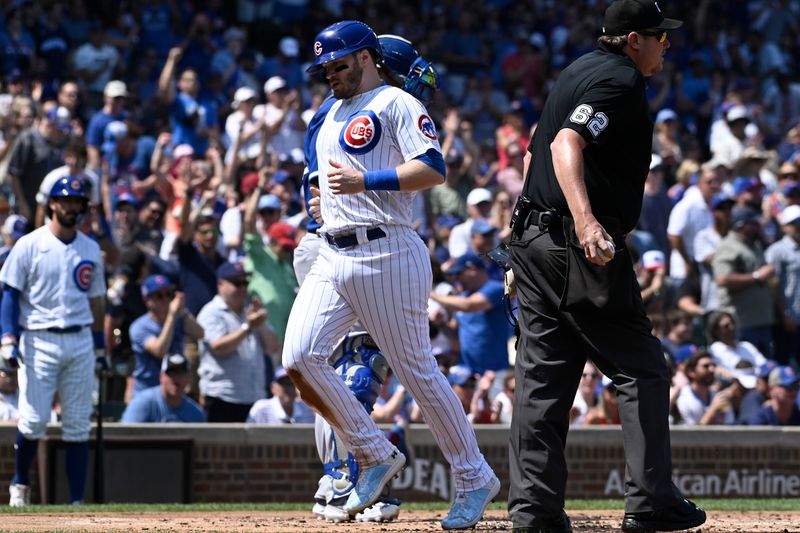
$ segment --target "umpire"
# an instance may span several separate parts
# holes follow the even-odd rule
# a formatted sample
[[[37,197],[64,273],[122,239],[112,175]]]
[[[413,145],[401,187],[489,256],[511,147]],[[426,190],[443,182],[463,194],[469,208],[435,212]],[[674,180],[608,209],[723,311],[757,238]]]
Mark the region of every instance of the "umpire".
[[[512,218],[513,235],[510,244],[515,277],[518,285],[520,333],[516,366],[517,385],[511,429],[511,486],[508,504],[515,532],[571,532],[571,525],[563,509],[567,474],[564,449],[569,423],[569,413],[587,356],[616,384],[626,455],[626,506],[622,529],[627,532],[682,530],[700,525],[706,520],[705,512],[684,498],[672,482],[668,414],[669,372],[658,340],[652,336],[624,238],[638,221],[651,155],[652,126],[645,93],[645,78],[662,70],[664,55],[670,45],[666,31],[680,27],[683,22],[665,18],[654,0],[615,0],[606,11],[598,49],[578,59],[561,73],[544,107],[541,120],[531,142],[525,186]]]

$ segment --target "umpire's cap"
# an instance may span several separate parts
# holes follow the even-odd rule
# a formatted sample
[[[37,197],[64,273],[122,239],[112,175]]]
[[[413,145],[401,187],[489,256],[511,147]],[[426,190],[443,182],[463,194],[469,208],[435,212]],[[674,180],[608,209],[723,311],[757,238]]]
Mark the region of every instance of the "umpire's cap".
[[[88,201],[88,197],[86,191],[83,181],[78,176],[66,176],[59,179],[52,187],[49,194],[49,198],[78,197]]]
[[[382,56],[381,51],[376,34],[369,26],[359,21],[340,21],[327,27],[317,35],[313,46],[315,61],[307,68],[307,72],[312,74],[320,72],[325,64],[365,48],[373,50],[379,60]]]
[[[603,34],[608,35],[623,35],[629,33],[649,29],[671,30],[681,27],[684,22],[664,17],[656,0],[615,0],[605,11],[603,26]]]

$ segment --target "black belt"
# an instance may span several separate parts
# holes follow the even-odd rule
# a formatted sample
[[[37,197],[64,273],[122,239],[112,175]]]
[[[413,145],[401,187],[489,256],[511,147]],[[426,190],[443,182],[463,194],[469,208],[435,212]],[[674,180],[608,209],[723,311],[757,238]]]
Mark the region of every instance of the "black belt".
[[[51,327],[46,329],[46,331],[54,333],[62,334],[75,333],[79,332],[86,326],[79,325],[75,325],[64,328]]]
[[[541,232],[557,221],[560,221],[560,217],[555,211],[539,211],[533,210],[529,213],[526,224],[523,227],[528,227],[532,225],[538,226]]]
[[[348,234],[342,234],[337,236],[333,236],[326,234],[323,234],[327,242],[332,245],[342,249],[351,247],[358,244],[357,233],[350,233]],[[378,227],[374,228],[368,229],[366,233],[367,241],[373,241],[384,237],[387,235],[381,228]]]

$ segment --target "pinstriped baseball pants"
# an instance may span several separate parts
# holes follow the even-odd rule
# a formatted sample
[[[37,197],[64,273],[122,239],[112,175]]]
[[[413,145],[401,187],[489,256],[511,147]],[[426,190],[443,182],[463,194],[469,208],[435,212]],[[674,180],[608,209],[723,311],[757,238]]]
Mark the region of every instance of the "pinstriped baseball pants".
[[[294,380],[304,400],[327,419],[364,469],[386,460],[393,451],[393,447],[328,362],[333,347],[356,320],[360,320],[381,349],[396,376],[418,403],[438,445],[451,466],[457,491],[472,490],[485,486],[493,475],[478,447],[476,437],[460,403],[444,375],[439,371],[431,350],[426,308],[432,280],[428,251],[413,229],[393,226],[385,229],[387,237],[342,250],[336,249],[325,243],[299,291],[288,322],[282,362]]]
[[[18,374],[20,390],[18,430],[29,439],[38,439],[44,436],[47,424],[50,420],[54,396],[58,391],[62,410],[62,420],[63,440],[70,442],[82,442],[88,440],[91,426],[92,398],[94,387],[95,358],[90,330],[87,326],[77,333],[57,333],[45,331],[26,331],[22,333],[20,347],[24,363]]]

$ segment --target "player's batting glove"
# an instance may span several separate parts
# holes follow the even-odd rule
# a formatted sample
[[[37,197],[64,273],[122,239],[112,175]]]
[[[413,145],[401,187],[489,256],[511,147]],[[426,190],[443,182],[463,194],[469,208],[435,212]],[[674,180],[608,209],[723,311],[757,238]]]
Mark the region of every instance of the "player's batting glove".
[[[12,368],[18,368],[21,357],[17,344],[17,339],[12,335],[5,335],[0,342],[0,355],[4,360],[6,365]]]
[[[95,349],[96,363],[95,369],[97,373],[104,374],[108,372],[110,368],[110,365],[106,353],[105,349]]]

